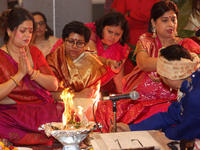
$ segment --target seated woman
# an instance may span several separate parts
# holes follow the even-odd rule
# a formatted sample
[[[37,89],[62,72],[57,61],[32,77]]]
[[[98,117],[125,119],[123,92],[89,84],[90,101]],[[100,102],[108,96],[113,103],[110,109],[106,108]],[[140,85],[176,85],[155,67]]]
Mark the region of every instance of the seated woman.
[[[96,22],[94,23],[86,23],[85,25],[90,28],[91,32],[90,42],[86,45],[86,49],[88,49],[93,50],[97,52],[99,57],[103,63],[104,64],[108,66],[115,66],[116,68],[117,69],[108,67],[109,73],[106,80],[102,82],[103,88],[102,86],[102,90],[106,90],[112,93],[116,86],[116,90],[118,93],[122,93],[122,86],[123,88],[122,82],[121,82],[124,75],[124,63],[126,60],[130,51],[130,48],[124,43],[127,41],[129,29],[127,21],[123,14],[119,12],[113,12],[105,15]],[[111,84],[105,84],[112,80],[111,79],[115,82]]]
[[[33,40],[31,44],[35,46],[39,49],[40,49],[44,56],[45,57],[51,52],[55,50],[62,42],[63,41],[59,41],[59,39],[53,36],[53,30],[47,25],[47,21],[45,15],[43,13],[39,12],[34,12],[31,14],[35,17],[34,18],[36,25],[36,30],[35,37],[33,37]]]
[[[165,136],[172,140],[179,140],[183,139],[187,140],[200,139],[200,115],[199,117],[200,109],[200,104],[199,102],[200,96],[199,92],[200,88],[200,79],[199,58],[195,53],[191,53],[180,45],[171,45],[165,48],[161,49],[158,57],[157,66],[157,71],[160,75],[163,82],[171,87],[176,89],[180,89],[180,91],[184,93],[180,101],[178,102],[173,102],[169,107],[167,112],[161,112],[156,114],[145,120],[144,120],[137,124],[132,124],[128,125],[121,123],[117,123],[117,131],[121,132],[122,131],[128,131],[153,130],[157,130],[161,129],[165,134]]]
[[[34,33],[36,28],[33,16],[28,11],[23,8],[15,8],[4,11],[0,17],[0,26],[5,32],[4,40],[5,44],[0,49],[0,58],[1,62],[0,71],[0,127],[0,138],[4,138],[17,145],[44,144],[51,141],[44,133],[45,132],[38,131],[38,127],[43,124],[49,122],[61,122],[64,107],[62,103],[55,103],[53,98],[48,91],[56,91],[58,87],[58,83],[40,50],[34,46],[28,46]]]
[[[84,47],[86,43],[88,43],[91,33],[89,29],[82,23],[77,21],[73,21],[67,24],[66,24],[64,28],[62,33],[63,45],[61,45],[53,52],[47,55],[46,59],[50,67],[55,75],[59,81],[59,89],[55,92],[51,92],[54,99],[59,101],[61,100],[60,95],[64,89],[69,87],[74,95],[74,103],[76,109],[80,105],[85,113],[90,109],[87,107],[93,104],[93,99],[97,99],[99,95],[100,81],[103,77],[108,72],[105,66],[101,62],[96,54],[93,54],[89,52],[84,52]],[[87,116],[89,120],[89,116]]]
[[[128,93],[135,90],[140,94],[140,98],[136,101],[130,100],[121,100],[117,102],[117,121],[129,124],[134,121],[135,122],[139,122],[144,119],[149,117],[154,114],[160,112],[167,111],[168,107],[172,101],[177,101],[177,90],[170,90],[170,88],[162,82],[155,82],[151,80],[159,77],[156,71],[157,58],[159,49],[175,43],[181,45],[191,52],[200,53],[200,49],[199,45],[192,40],[188,38],[182,39],[175,36],[176,34],[178,11],[176,5],[172,2],[168,0],[164,0],[154,4],[151,10],[151,17],[148,29],[149,33],[142,34],[136,46],[136,50],[133,57],[136,57],[137,66],[134,69],[131,74],[128,75],[123,78],[124,85],[123,90],[124,93]],[[110,120],[114,116],[107,113],[112,111],[112,102],[109,101],[99,102],[98,107],[96,112],[97,120],[103,124],[105,128],[104,131],[108,131],[110,124]]]

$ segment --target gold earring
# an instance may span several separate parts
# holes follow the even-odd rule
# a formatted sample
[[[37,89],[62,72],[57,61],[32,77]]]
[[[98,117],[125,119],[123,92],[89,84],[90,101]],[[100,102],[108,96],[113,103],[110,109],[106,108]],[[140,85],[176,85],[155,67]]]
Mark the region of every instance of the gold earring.
[[[8,36],[11,36],[11,34],[12,33],[8,32]]]
[[[48,29],[45,29],[45,31],[48,31]]]
[[[152,36],[153,38],[157,37],[156,33],[156,29],[154,25],[152,30],[153,34]]]

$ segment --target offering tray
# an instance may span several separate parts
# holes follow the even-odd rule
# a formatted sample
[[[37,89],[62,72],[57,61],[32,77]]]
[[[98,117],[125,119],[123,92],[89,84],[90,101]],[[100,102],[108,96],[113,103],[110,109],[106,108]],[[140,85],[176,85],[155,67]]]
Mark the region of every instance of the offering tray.
[[[51,123],[47,123],[38,128],[40,129],[38,130],[44,130],[47,136],[49,136],[51,135],[64,145],[63,149],[61,150],[80,150],[79,145],[89,134],[92,131],[97,129],[96,124],[93,122],[85,123],[81,123],[78,129],[77,127],[76,129],[77,125],[75,124],[76,125],[72,124],[66,126],[68,127],[63,127],[63,123],[59,122],[53,122]]]

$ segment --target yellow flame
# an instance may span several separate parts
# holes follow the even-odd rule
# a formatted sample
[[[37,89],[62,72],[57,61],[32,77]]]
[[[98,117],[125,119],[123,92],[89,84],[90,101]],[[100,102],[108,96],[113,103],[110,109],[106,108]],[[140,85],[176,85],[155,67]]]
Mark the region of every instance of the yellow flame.
[[[70,94],[69,88],[67,88],[63,90],[60,96],[64,103],[65,109],[62,117],[63,125],[63,126],[67,125],[67,122],[71,119],[71,115],[73,107],[73,98],[74,96],[71,92]]]
[[[82,112],[83,108],[80,106],[78,106],[78,114],[81,116],[83,114],[83,110]]]

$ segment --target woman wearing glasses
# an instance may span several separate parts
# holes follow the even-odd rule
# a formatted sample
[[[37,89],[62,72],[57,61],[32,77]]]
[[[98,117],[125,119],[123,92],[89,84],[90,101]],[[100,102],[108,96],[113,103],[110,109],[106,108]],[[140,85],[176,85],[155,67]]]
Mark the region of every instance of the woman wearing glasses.
[[[32,14],[34,17],[35,22],[36,26],[36,31],[34,39],[33,37],[32,45],[36,46],[37,48],[41,50],[41,51],[45,57],[59,45],[60,45],[58,38],[54,37],[53,34],[53,30],[47,25],[47,21],[45,15],[40,12],[33,12]]]
[[[74,102],[84,107],[80,101],[83,100],[85,106],[88,107],[86,100],[90,101],[89,103],[93,103],[92,99],[96,99],[98,92],[99,94],[100,81],[107,72],[107,69],[103,65],[96,54],[89,52],[84,51],[85,44],[89,42],[90,37],[91,33],[89,29],[82,23],[77,21],[73,21],[68,24],[66,24],[62,32],[62,36],[63,44],[58,47],[55,51],[47,55],[46,59],[50,67],[55,75],[58,79],[59,83],[59,88],[57,92],[53,92],[51,93],[55,100],[61,100],[60,96],[64,88],[68,88],[69,87],[74,95]],[[84,100],[79,98],[87,98]],[[76,101],[75,98],[78,98]]]

